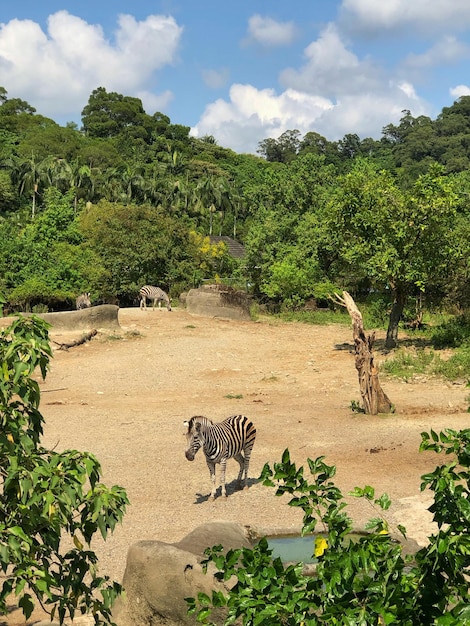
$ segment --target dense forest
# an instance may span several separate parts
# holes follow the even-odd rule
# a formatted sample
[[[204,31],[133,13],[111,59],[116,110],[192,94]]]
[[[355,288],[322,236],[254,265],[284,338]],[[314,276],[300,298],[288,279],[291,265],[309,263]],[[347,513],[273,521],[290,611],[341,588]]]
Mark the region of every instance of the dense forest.
[[[374,297],[389,314],[388,346],[395,344],[399,322],[413,304],[465,311],[470,301],[469,274],[470,220],[470,97],[462,97],[433,120],[404,111],[399,124],[384,127],[380,141],[349,134],[334,143],[312,131],[303,136],[295,129],[259,143],[258,155],[238,154],[219,145],[212,135],[197,139],[189,135],[190,127],[175,124],[164,114],[147,115],[139,99],[96,88],[83,109],[81,129],[74,122],[62,127],[0,86],[0,305],[7,311],[24,310],[40,311],[72,308],[77,293],[90,290],[93,303],[117,302],[125,306],[135,303],[139,287],[146,283],[160,285],[174,297],[205,280],[218,281],[248,289],[257,301],[283,308],[299,309],[312,302],[325,303],[332,292],[346,289],[359,298]],[[224,243],[214,243],[210,236],[230,236],[243,244],[246,252],[242,259],[232,259]]]

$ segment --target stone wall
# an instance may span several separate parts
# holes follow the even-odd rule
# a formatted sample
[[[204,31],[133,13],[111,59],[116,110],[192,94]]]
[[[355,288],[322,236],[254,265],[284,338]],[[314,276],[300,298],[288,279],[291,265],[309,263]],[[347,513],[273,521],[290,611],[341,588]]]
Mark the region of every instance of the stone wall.
[[[89,331],[95,329],[120,329],[118,318],[119,307],[115,305],[100,305],[94,307],[73,311],[35,314],[35,315],[51,324],[53,330],[76,331]],[[0,318],[0,328],[4,328],[10,325],[15,317],[9,316],[10,317]],[[21,315],[25,317],[31,316],[31,313],[22,313]]]

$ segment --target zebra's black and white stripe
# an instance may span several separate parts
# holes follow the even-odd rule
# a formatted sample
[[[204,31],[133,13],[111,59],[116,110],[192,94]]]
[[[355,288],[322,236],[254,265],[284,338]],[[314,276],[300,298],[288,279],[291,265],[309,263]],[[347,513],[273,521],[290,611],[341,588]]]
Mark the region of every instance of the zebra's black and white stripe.
[[[146,285],[141,288],[139,292],[140,302],[140,308],[147,309],[147,299],[153,301],[153,310],[158,303],[160,308],[162,302],[164,302],[168,311],[172,311],[170,299],[167,293],[161,289],[161,288],[149,285]]]
[[[87,308],[91,307],[90,293],[86,292],[79,295],[76,299],[76,309],[78,310]]]
[[[202,446],[212,481],[212,488],[210,499],[215,498],[216,488],[216,476],[215,465],[220,462],[221,472],[221,488],[222,496],[226,498],[225,477],[228,458],[233,458],[239,463],[240,469],[237,479],[240,487],[244,473],[244,488],[248,488],[248,471],[252,449],[256,439],[256,429],[251,421],[245,415],[234,415],[219,423],[213,423],[210,419],[203,416],[195,416],[183,423],[187,428],[187,449],[185,453],[187,460],[193,461],[198,451]]]

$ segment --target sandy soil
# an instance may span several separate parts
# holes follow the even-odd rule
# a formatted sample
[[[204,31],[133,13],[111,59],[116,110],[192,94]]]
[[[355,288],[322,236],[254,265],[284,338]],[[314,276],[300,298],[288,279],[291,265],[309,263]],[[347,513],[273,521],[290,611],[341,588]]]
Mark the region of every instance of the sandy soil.
[[[105,544],[98,538],[93,547],[99,556],[102,572],[122,581],[128,546],[145,538],[175,543],[198,525],[207,521],[230,520],[267,530],[299,528],[302,514],[257,481],[264,463],[278,461],[286,447],[297,464],[306,464],[306,459],[324,455],[328,463],[337,465],[337,483],[345,492],[368,483],[380,493],[386,491],[394,501],[389,517],[392,523],[403,523],[418,542],[423,543],[431,527],[428,514],[429,494],[420,494],[420,476],[437,465],[438,456],[418,451],[422,430],[468,427],[469,419],[466,385],[422,378],[409,384],[381,376],[382,386],[397,409],[393,416],[368,416],[351,412],[351,400],[360,401],[350,326],[312,326],[295,323],[241,322],[192,316],[183,310],[141,310],[132,308],[119,310],[120,334],[112,336],[102,333],[86,344],[66,350],[55,350],[49,375],[42,385],[41,409],[46,421],[44,444],[59,450],[71,448],[93,452],[102,463],[104,484],[125,486],[131,503],[122,524]],[[185,459],[184,420],[199,413],[218,421],[238,412],[248,415],[258,428],[250,469],[250,489],[236,492],[234,480],[239,466],[232,460],[227,467],[228,498],[208,501],[211,480],[201,451],[192,464]],[[349,511],[358,528],[375,513],[354,500]],[[67,343],[70,335],[51,332],[53,341]],[[15,611],[9,617],[7,624],[24,624]],[[385,357],[377,352],[377,363]]]

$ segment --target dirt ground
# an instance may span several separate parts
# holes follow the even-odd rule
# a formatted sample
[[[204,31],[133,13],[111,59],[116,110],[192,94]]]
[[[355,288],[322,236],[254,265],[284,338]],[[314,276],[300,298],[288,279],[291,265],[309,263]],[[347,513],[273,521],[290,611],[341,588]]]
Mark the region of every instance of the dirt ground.
[[[192,316],[183,309],[146,311],[128,307],[119,311],[120,334],[99,333],[92,341],[66,351],[56,349],[46,381],[41,383],[41,410],[46,420],[44,446],[91,451],[101,460],[104,484],[124,486],[131,501],[122,524],[105,544],[99,538],[92,547],[99,555],[101,572],[121,582],[125,567],[128,546],[143,539],[176,542],[201,523],[217,520],[236,521],[267,532],[300,528],[302,512],[289,506],[256,480],[266,462],[278,461],[287,447],[295,463],[306,465],[306,459],[324,455],[328,463],[337,465],[336,483],[344,492],[368,484],[390,495],[394,503],[388,515],[390,522],[406,525],[410,536],[422,544],[432,529],[426,507],[431,502],[429,493],[420,494],[420,476],[438,464],[439,456],[418,452],[421,431],[468,427],[469,420],[466,384],[451,384],[438,380],[422,378],[407,384],[381,375],[382,386],[397,410],[390,416],[368,416],[351,412],[351,401],[360,399],[350,326],[311,326],[298,323],[233,321]],[[201,451],[192,464],[185,459],[184,420],[199,413],[217,421],[238,413],[246,414],[256,424],[257,434],[250,467],[250,488],[246,491],[235,491],[236,461],[229,461],[227,470],[228,498],[209,501],[210,476]],[[361,502],[352,501],[349,511],[359,529],[376,512]],[[69,341],[70,334],[52,332],[50,337],[59,344]],[[24,624],[15,611],[6,624]],[[376,363],[385,358],[378,350]]]

